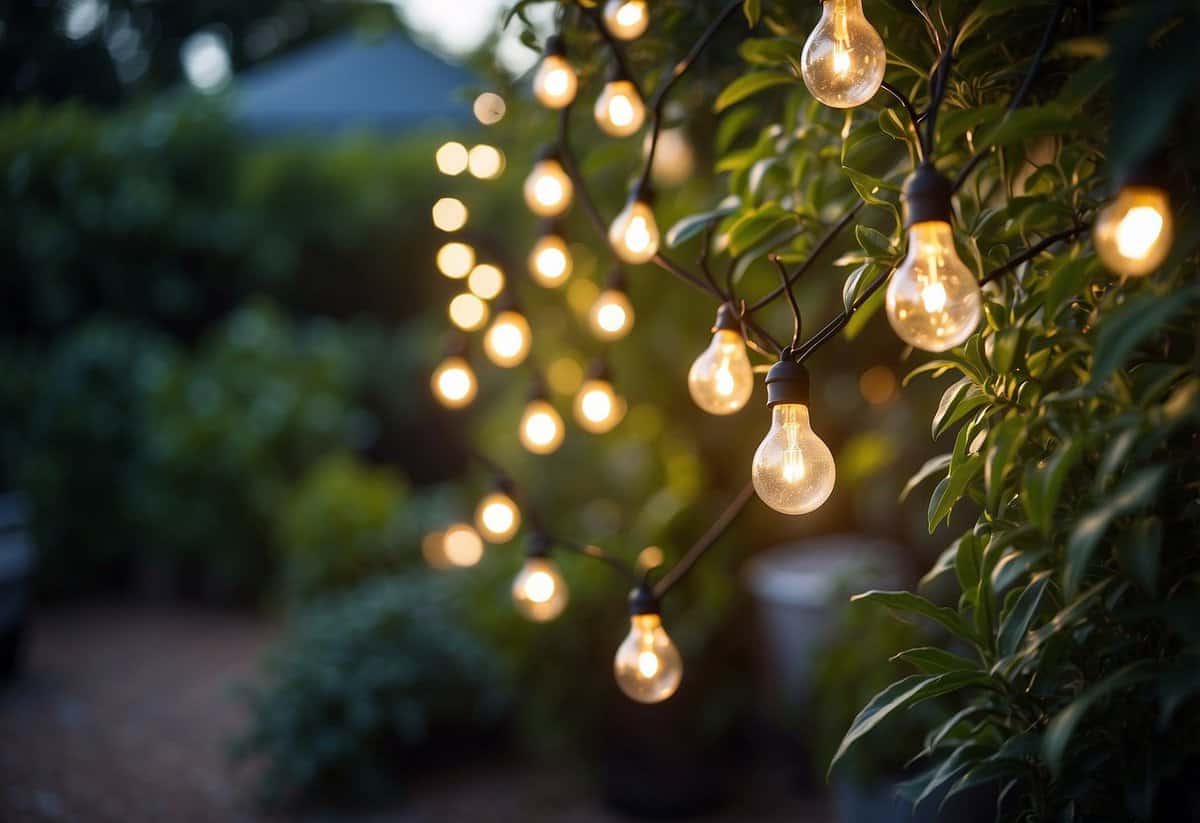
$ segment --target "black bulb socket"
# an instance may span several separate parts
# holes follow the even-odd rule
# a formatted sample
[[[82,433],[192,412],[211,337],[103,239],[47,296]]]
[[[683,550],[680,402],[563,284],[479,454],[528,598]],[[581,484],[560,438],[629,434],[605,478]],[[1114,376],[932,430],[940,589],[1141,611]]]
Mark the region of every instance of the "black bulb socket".
[[[1123,173],[1118,180],[1118,189],[1133,187],[1144,188],[1156,188],[1164,191],[1168,188],[1169,170],[1163,158],[1156,157],[1141,163]]]
[[[544,50],[544,55],[548,57],[552,56],[559,57],[566,57],[566,48],[564,38],[556,34],[549,37],[546,42]]]
[[[559,147],[555,145],[549,145],[541,149],[536,156],[536,162],[551,161],[555,161],[561,165],[562,159],[561,153]]]
[[[604,358],[596,358],[590,364],[585,377],[586,380],[602,380],[611,384],[612,382],[612,375],[611,370],[607,362]]]
[[[538,531],[530,535],[526,542],[525,553],[525,558],[540,559],[549,558],[552,546],[552,542],[548,536],[542,532]]]
[[[793,404],[808,405],[810,400],[810,380],[807,368],[791,360],[781,360],[770,368],[766,375],[767,401],[768,408],[781,404]]]
[[[951,223],[953,215],[952,201],[953,189],[951,182],[930,163],[926,162],[921,164],[904,182],[901,197],[904,208],[906,229],[917,223],[930,222]]]
[[[743,336],[742,325],[738,314],[730,304],[726,303],[720,306],[717,312],[716,319],[711,331],[715,333],[718,331],[733,331]]]
[[[645,584],[640,584],[630,591],[628,599],[629,612],[630,616],[651,615],[661,615],[660,605],[651,588]]]

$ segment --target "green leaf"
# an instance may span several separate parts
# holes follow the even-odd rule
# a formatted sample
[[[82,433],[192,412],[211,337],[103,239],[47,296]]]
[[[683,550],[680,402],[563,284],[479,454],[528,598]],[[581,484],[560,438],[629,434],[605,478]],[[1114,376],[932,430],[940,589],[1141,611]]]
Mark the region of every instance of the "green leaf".
[[[903,591],[887,591],[873,590],[852,597],[852,601],[867,601],[879,604],[898,612],[918,615],[938,623],[957,637],[974,642],[974,637],[968,627],[964,624],[960,615],[955,610],[937,605],[922,596]]]
[[[1026,439],[1028,431],[1028,422],[1024,417],[1014,416],[995,426],[989,434],[989,444],[985,457],[984,479],[985,487],[985,505],[987,510],[994,514],[998,512],[1001,496],[1005,487],[1005,480],[1015,463],[1015,458]]]
[[[1089,384],[1094,387],[1104,383],[1117,369],[1121,368],[1136,346],[1153,333],[1160,330],[1172,317],[1200,295],[1200,286],[1194,285],[1171,292],[1166,295],[1144,294],[1129,300],[1125,305],[1102,320],[1096,342]]]
[[[667,231],[665,238],[667,245],[673,248],[678,246],[702,231],[708,226],[725,217],[738,211],[740,206],[736,198],[725,198],[718,207],[710,211],[693,214],[683,218],[677,222]]]
[[[890,239],[877,230],[860,224],[855,226],[855,233],[857,241],[867,254],[876,258],[883,258],[889,260],[894,254]]]
[[[969,483],[982,471],[983,459],[981,455],[976,454],[967,457],[963,464],[950,472],[946,478],[941,481],[932,493],[927,513],[929,531],[932,533],[943,519],[948,519],[954,507],[963,496]]]
[[[968,532],[959,539],[956,544],[955,569],[957,578],[962,591],[967,592],[976,587],[981,577],[982,549],[979,539],[972,533]]]
[[[967,414],[988,402],[988,398],[970,377],[964,377],[946,389],[932,420],[931,427],[932,438],[936,440],[947,428]]]
[[[999,656],[1006,657],[1015,654],[1039,609],[1051,578],[1050,574],[1046,574],[1022,590],[1012,609],[1004,620],[1000,628],[997,645]]]
[[[1056,776],[1060,773],[1066,749],[1080,722],[1094,704],[1111,694],[1153,679],[1155,661],[1141,660],[1127,666],[1088,688],[1052,719],[1045,731],[1042,748],[1043,758]]]
[[[1064,589],[1068,596],[1073,596],[1082,584],[1093,554],[1100,540],[1114,519],[1129,513],[1153,501],[1166,475],[1166,466],[1151,466],[1140,471],[1120,484],[1103,504],[1084,515],[1077,523],[1070,536],[1067,547],[1067,557],[1064,572]]]
[[[1144,592],[1153,597],[1157,592],[1162,542],[1162,521],[1156,517],[1150,517],[1138,521],[1133,528],[1118,544],[1118,559],[1122,568],[1139,586]]]
[[[761,0],[744,0],[743,5],[743,11],[749,27],[753,28],[758,22],[761,17]]]
[[[851,168],[843,166],[843,171],[847,176],[858,194],[866,202],[872,205],[893,206],[899,195],[900,189],[894,185]],[[887,193],[891,195],[891,199],[886,198]]]
[[[1089,130],[1092,126],[1088,118],[1062,104],[1052,102],[1039,106],[1029,106],[1010,113],[983,135],[976,144],[976,153],[994,146],[1001,147],[1021,143],[1037,137],[1051,136]]]
[[[1082,455],[1083,445],[1081,439],[1071,438],[1059,444],[1053,454],[1042,464],[1027,464],[1023,479],[1021,500],[1030,522],[1046,535],[1050,533],[1055,508],[1067,475],[1072,467],[1076,465]]]
[[[783,64],[798,69],[803,48],[803,43],[789,38],[776,37],[778,38],[748,38],[741,43],[738,48],[739,55],[747,62],[758,65],[773,65]]]
[[[847,278],[843,286],[842,296],[844,309],[848,312],[856,300],[863,285],[874,280],[881,270],[878,265],[871,263],[863,263],[854,270]]]
[[[921,672],[927,674],[940,674],[953,671],[979,671],[979,667],[975,662],[940,648],[926,646],[910,649],[899,653],[891,658],[891,662],[905,662],[911,664]]]
[[[783,227],[795,225],[797,219],[795,214],[784,209],[774,202],[770,202],[760,208],[746,213],[739,217],[729,229],[729,252],[734,255],[739,255],[776,232]]]
[[[764,70],[749,73],[741,76],[728,85],[721,93],[714,104],[714,111],[718,113],[766,89],[776,86],[795,83],[796,79],[791,73],[774,70]]]

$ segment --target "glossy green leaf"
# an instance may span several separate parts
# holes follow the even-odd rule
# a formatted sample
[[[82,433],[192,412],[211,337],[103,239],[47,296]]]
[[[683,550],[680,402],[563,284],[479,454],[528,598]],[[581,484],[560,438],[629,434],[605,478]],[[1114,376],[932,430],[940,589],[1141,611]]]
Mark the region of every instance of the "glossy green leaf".
[[[1051,720],[1045,731],[1042,748],[1043,757],[1053,773],[1058,774],[1061,769],[1066,749],[1078,726],[1092,706],[1109,695],[1148,681],[1154,676],[1154,661],[1142,660],[1131,664],[1091,686]]]
[[[1064,591],[1071,597],[1080,587],[1086,575],[1093,555],[1101,539],[1114,519],[1134,511],[1153,501],[1165,477],[1166,466],[1152,466],[1141,470],[1123,482],[1098,506],[1080,518],[1069,538],[1064,576]]]
[[[718,113],[766,89],[782,85],[789,85],[797,82],[795,76],[790,73],[774,70],[763,70],[742,75],[727,86],[721,93],[714,104],[714,111]]]
[[[958,612],[935,604],[923,597],[909,592],[873,590],[853,597],[852,601],[865,601],[882,605],[897,612],[924,617],[941,625],[953,634],[965,640],[974,640],[973,635],[963,622]]]
[[[1152,334],[1160,330],[1176,314],[1200,296],[1200,286],[1192,285],[1167,295],[1143,294],[1130,300],[1121,308],[1105,317],[1101,324],[1096,343],[1089,383],[1094,387],[1106,382],[1117,369],[1121,368],[1135,348]]]

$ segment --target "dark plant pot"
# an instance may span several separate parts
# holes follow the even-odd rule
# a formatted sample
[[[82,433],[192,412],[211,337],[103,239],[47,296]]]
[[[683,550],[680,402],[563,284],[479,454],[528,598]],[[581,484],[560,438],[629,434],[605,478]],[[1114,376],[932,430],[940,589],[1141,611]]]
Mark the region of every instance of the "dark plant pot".
[[[849,778],[835,778],[833,788],[835,810],[840,823],[989,823],[994,817],[999,788],[997,784],[978,786],[963,792],[941,805],[948,787],[938,791],[922,802],[915,812],[910,801],[900,796],[897,791],[898,782],[883,782],[866,785]]]

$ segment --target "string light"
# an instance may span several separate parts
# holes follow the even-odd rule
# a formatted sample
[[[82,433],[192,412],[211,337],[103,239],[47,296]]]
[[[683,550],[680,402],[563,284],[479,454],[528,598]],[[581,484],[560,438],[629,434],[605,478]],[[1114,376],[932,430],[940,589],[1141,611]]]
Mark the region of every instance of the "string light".
[[[541,455],[551,454],[558,449],[563,440],[565,431],[562,419],[555,408],[543,398],[535,397],[527,404],[519,424],[519,440],[530,453]]]
[[[492,300],[504,289],[505,277],[501,269],[491,264],[479,264],[473,268],[468,278],[468,288],[477,296],[485,300]]]
[[[554,151],[548,151],[536,162],[525,182],[523,192],[527,205],[534,214],[544,217],[553,217],[562,214],[569,208],[573,194],[573,185]]]
[[[588,377],[577,392],[574,404],[574,414],[577,421],[584,430],[596,434],[602,434],[611,431],[624,417],[626,410],[626,403],[615,391],[606,367],[602,362],[597,362],[593,367]]]
[[[1093,238],[1096,250],[1103,264],[1115,273],[1128,276],[1146,276],[1161,266],[1169,254],[1173,240],[1173,221],[1168,192],[1144,173],[1122,186],[1113,202],[1099,213],[1095,226]]]
[[[647,704],[662,702],[672,696],[677,690],[682,678],[683,665],[681,656],[663,627],[658,606],[650,592],[644,588],[638,588],[631,596],[630,632],[618,648],[614,660],[614,674],[619,687],[630,699]]]
[[[604,22],[609,32],[618,39],[627,41],[635,39],[645,32],[649,23],[649,14],[646,0],[608,0],[605,5],[603,13]]]
[[[825,105],[837,108],[851,108],[864,104],[874,96],[883,82],[886,65],[886,49],[880,36],[864,15],[861,0],[823,0],[821,19],[804,44],[801,57],[801,73],[806,85],[815,98]]]
[[[467,170],[469,159],[468,151],[464,145],[458,142],[451,141],[440,146],[435,155],[436,164],[440,172],[449,176],[456,176]]]
[[[450,302],[448,308],[448,314],[451,321],[455,326],[464,331],[474,331],[480,329],[486,324],[489,314],[487,304],[473,293],[463,293],[454,297]]]
[[[529,547],[522,569],[512,583],[512,597],[518,612],[528,619],[537,622],[548,622],[559,616],[566,607],[569,597],[568,588],[556,564],[549,558],[547,540],[535,537]]]
[[[533,247],[529,257],[529,269],[532,277],[537,284],[549,288],[561,286],[569,277],[573,268],[573,260],[566,242],[558,232],[552,229],[540,237]]]
[[[780,360],[767,373],[768,406],[773,414],[770,429],[756,450],[752,466],[753,485],[760,499],[769,507],[784,514],[804,514],[819,508],[830,497],[835,481],[835,463],[829,448],[812,430],[809,419],[809,381],[806,369],[790,360]]]
[[[615,269],[610,277],[607,288],[599,294],[589,311],[589,322],[593,333],[598,339],[611,342],[625,337],[632,329],[635,315],[633,306],[624,290],[623,278],[619,269]]]
[[[445,556],[451,565],[459,567],[470,567],[476,565],[482,558],[484,547],[481,537],[471,525],[464,523],[456,523],[451,525],[445,530],[442,543]]]
[[[605,85],[594,106],[594,117],[601,130],[609,136],[618,137],[627,137],[636,133],[645,122],[645,107],[633,83],[625,76],[618,69]]]
[[[688,373],[689,392],[696,405],[704,411],[716,415],[734,414],[745,406],[753,392],[753,371],[748,357],[740,323],[728,304],[723,304],[718,311],[710,344],[695,360]]]
[[[431,378],[431,384],[435,398],[445,407],[455,409],[466,407],[474,400],[477,392],[477,380],[468,362],[460,356],[451,356],[443,360],[435,370]]]
[[[505,166],[504,156],[496,147],[486,144],[480,144],[471,148],[468,157],[468,167],[471,174],[476,178],[486,180],[494,179],[502,173]]]
[[[892,275],[886,294],[886,311],[889,321],[897,335],[908,344],[926,351],[941,352],[962,344],[979,324],[982,316],[982,295],[975,277],[957,255],[950,225],[952,215],[950,182],[929,164],[922,164],[906,182],[902,193],[909,239],[906,258]]]
[[[484,350],[490,360],[498,366],[505,368],[512,368],[524,361],[531,348],[531,331],[529,323],[521,312],[509,309],[498,314],[484,337]]]
[[[578,75],[566,58],[566,51],[563,39],[558,36],[553,36],[548,39],[544,57],[533,79],[534,94],[543,105],[551,109],[560,109],[572,103],[577,93],[578,83]]]
[[[436,254],[436,264],[439,270],[447,277],[453,279],[461,279],[467,277],[475,264],[475,253],[473,247],[465,243],[455,241],[444,244]]]
[[[480,534],[491,543],[506,543],[514,537],[520,528],[521,520],[520,509],[510,495],[505,490],[497,490],[484,497],[477,506],[475,514],[475,524]]]
[[[651,178],[657,186],[675,186],[680,185],[690,179],[695,169],[695,153],[685,130],[681,127],[662,130],[658,135],[651,167]],[[644,146],[644,153],[648,154],[652,135],[648,133]]]
[[[657,253],[660,240],[659,230],[647,195],[636,193],[614,220],[609,229],[609,241],[614,251],[622,261],[632,264],[641,264],[651,261]]]
[[[451,197],[444,197],[436,201],[432,209],[432,217],[435,227],[444,232],[454,232],[463,228],[468,221],[468,210],[461,200]]]
[[[473,112],[477,120],[484,125],[493,125],[499,122],[504,116],[506,112],[506,103],[501,96],[493,92],[484,92],[476,97],[473,104]]]

